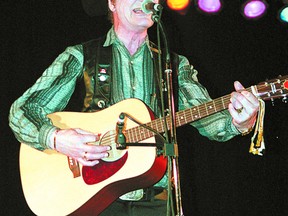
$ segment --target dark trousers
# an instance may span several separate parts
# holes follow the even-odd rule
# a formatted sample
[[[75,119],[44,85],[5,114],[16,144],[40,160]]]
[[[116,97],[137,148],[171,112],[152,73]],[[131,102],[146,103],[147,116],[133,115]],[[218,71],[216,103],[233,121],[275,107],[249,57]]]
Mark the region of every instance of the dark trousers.
[[[156,200],[146,201],[124,201],[118,200],[114,202],[106,209],[99,215],[101,216],[144,216],[151,215],[162,216],[166,216],[167,206],[167,201],[163,200],[159,200],[155,199]]]

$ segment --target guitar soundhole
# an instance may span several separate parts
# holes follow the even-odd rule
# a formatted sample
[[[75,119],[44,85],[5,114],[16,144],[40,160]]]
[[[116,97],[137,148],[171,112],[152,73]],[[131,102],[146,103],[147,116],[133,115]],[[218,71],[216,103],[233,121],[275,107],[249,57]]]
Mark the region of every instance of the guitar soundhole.
[[[84,166],[83,165],[82,171],[82,175],[85,183],[89,185],[96,184],[103,181],[107,179],[113,175],[119,170],[122,168],[125,163],[127,159],[128,155],[128,152],[126,152],[125,155],[118,160],[113,162],[108,162],[101,160],[100,159],[100,163],[92,167]]]

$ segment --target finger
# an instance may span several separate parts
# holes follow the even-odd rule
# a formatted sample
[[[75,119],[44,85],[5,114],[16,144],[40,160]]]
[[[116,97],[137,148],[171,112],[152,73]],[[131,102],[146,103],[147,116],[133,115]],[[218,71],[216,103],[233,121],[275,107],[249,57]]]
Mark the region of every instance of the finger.
[[[235,81],[234,83],[234,87],[236,91],[240,91],[245,89],[243,85],[238,81]]]
[[[243,118],[243,113],[239,113],[234,107],[231,102],[228,106],[228,110],[233,119],[233,121],[237,122],[238,125],[242,120]]]
[[[92,145],[86,144],[84,145],[83,146],[83,152],[87,152],[96,154],[99,153],[104,153],[112,149],[111,148],[110,146],[106,146]]]
[[[98,151],[96,152],[83,152],[82,154],[82,158],[85,160],[90,160],[101,159],[109,156],[109,153],[107,151],[103,151],[103,152]]]
[[[258,99],[254,96],[255,95],[247,91],[243,91],[242,93],[241,91],[241,95],[243,95],[246,100],[251,104],[253,105],[251,106],[257,107],[259,106],[259,102]]]
[[[81,137],[81,139],[83,143],[87,143],[91,142],[92,143],[98,140],[99,140],[99,138],[98,134],[94,134],[89,132],[84,133],[86,132],[82,133],[81,130],[79,134]]]
[[[98,160],[109,157],[109,153],[107,152],[103,152],[105,153],[87,153],[87,159],[90,160]]]
[[[242,107],[245,108],[241,111],[246,111],[251,114],[258,110],[259,104],[259,102],[257,98],[251,93],[247,91],[242,91],[241,93],[235,92],[234,91],[231,95],[231,99],[230,100],[236,110],[242,109]]]
[[[234,83],[234,87],[236,91],[240,91],[242,95],[244,95],[245,98],[253,104],[257,106],[258,106],[258,99],[254,96],[255,95],[247,91],[245,91],[245,87],[238,81],[235,81]]]
[[[99,164],[99,160],[86,160],[80,157],[81,158],[79,158],[76,160],[84,166],[94,166],[98,164]]]
[[[243,104],[242,104],[240,99],[239,101],[239,97],[240,93],[235,92],[234,91],[231,95],[230,101],[232,104],[234,108],[234,109],[238,110],[236,109],[241,109],[243,108]]]

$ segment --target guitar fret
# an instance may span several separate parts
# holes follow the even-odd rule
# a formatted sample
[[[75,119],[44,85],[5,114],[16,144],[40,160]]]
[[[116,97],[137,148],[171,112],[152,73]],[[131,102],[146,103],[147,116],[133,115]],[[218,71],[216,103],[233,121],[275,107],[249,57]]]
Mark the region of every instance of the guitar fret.
[[[188,122],[184,111],[180,112],[183,114],[185,122],[184,124],[187,124]],[[182,125],[183,125],[183,124],[182,123]]]
[[[202,105],[198,106],[197,107],[198,111],[198,115],[200,119],[201,118],[201,114],[199,108],[200,107],[202,107]]]
[[[221,98],[217,100],[216,101],[216,106],[215,107],[216,111],[215,112],[219,111],[220,110],[221,110],[223,102],[223,99]],[[218,101],[221,99],[222,99],[222,102]]]
[[[215,104],[215,100],[212,100],[212,101],[214,105],[214,111],[217,112],[216,105]]]
[[[208,109],[206,104],[204,104],[206,110],[206,114],[209,115]],[[209,102],[208,101],[208,103],[209,103]]]
[[[125,133],[126,137],[126,141],[132,141],[131,140],[131,135],[130,130],[126,130],[126,135]],[[128,140],[127,139],[128,136]]]
[[[134,128],[135,138],[133,142],[137,141],[135,140],[140,140],[140,137],[141,133],[139,133],[139,129],[140,129],[141,132],[142,128],[140,126],[140,128]],[[138,130],[138,134],[137,132]]]
[[[136,133],[136,139],[134,140],[142,140],[140,139],[145,137],[142,137],[143,133],[145,133],[142,128],[141,126],[140,128],[137,129],[139,130],[134,130],[134,133]]]
[[[165,124],[163,123],[165,123],[163,118],[162,117],[160,123],[161,121],[161,131],[164,132],[165,130]]]
[[[193,115],[192,108],[189,109],[190,112],[191,120],[194,121]]]
[[[223,108],[225,108],[225,104],[223,98],[224,97],[221,97],[221,101],[222,101]]]
[[[132,139],[131,138],[130,142],[135,142],[133,141],[137,139],[137,135],[135,131],[135,128],[133,128],[131,129]]]
[[[156,130],[159,131],[159,127],[157,126],[159,126],[158,121],[155,121]]]
[[[182,116],[181,113],[179,113],[178,118],[178,124],[180,127],[183,123],[182,124],[183,119],[185,121],[183,114]]]
[[[176,125],[179,125],[180,127],[181,123],[181,119],[182,117],[180,113],[179,112],[177,116],[176,114]],[[178,120],[178,124],[177,122]]]

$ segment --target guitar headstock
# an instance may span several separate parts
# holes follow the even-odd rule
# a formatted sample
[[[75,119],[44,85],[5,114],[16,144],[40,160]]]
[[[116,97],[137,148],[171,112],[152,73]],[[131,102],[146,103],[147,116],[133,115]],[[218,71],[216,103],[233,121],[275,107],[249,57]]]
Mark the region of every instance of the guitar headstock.
[[[252,87],[254,91],[253,92],[256,96],[261,98],[264,100],[269,100],[273,101],[274,99],[281,98],[283,102],[287,102],[288,88],[288,75],[284,75],[286,76],[279,76],[278,78],[269,80],[258,84]]]

